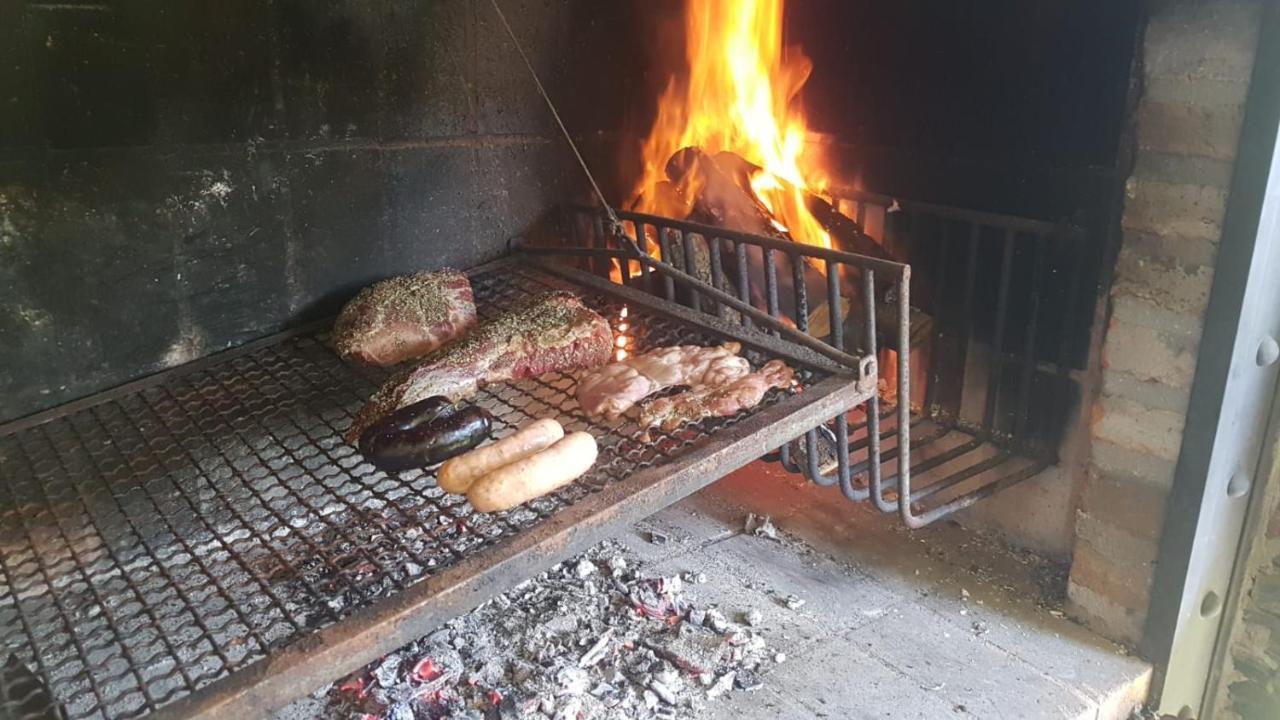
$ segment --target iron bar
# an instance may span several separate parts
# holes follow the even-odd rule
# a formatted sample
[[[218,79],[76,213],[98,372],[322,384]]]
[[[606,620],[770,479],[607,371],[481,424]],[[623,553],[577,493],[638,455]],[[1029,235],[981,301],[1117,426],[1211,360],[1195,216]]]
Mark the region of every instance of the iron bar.
[[[1078,238],[1084,233],[1081,228],[1045,221],[1018,217],[989,212],[972,210],[894,197],[887,195],[842,187],[828,188],[829,193],[835,197],[876,205],[888,209],[896,206],[902,212],[911,212],[928,214],[982,225],[1006,228],[1022,233],[1067,233]]]
[[[857,368],[861,373],[869,369],[864,360],[834,349],[828,344],[797,331],[770,314],[761,311],[748,303],[739,300],[728,294],[706,285],[696,279],[669,265],[657,261],[646,255],[632,258],[640,262],[649,265],[669,279],[684,285],[696,285],[706,294],[728,305],[735,310],[753,319],[770,330],[772,334],[785,337],[788,342],[804,347],[849,368]],[[527,251],[533,254],[556,255],[556,250],[552,248],[527,247]]]
[[[666,263],[671,264],[674,260],[670,242],[669,231],[661,226],[654,226],[658,235],[661,254],[661,260]],[[672,275],[666,273],[663,278],[664,295],[667,301],[672,302],[675,300],[675,281]]]
[[[597,234],[591,244],[596,246],[600,249],[607,249],[607,236],[604,232],[604,218],[597,215],[595,218],[595,229]],[[610,261],[597,255],[591,261],[588,265],[588,270],[596,274],[607,274],[607,270],[604,266]]]
[[[744,304],[750,303],[750,277],[747,253],[747,244],[739,240],[734,242],[738,281],[738,300]],[[742,322],[745,327],[751,327],[752,321],[750,315],[742,315]]]
[[[776,262],[776,251],[771,248],[765,248],[763,252],[764,262],[764,281],[766,296],[767,309],[769,316],[775,320],[779,320],[781,316],[779,301]],[[779,329],[775,327],[770,330],[776,337],[780,336]]]
[[[983,423],[993,435],[995,431],[995,418],[1000,390],[1003,370],[1004,337],[1007,319],[1010,280],[1014,250],[1013,231],[1007,229],[1003,236],[1002,254],[998,295],[995,313],[995,327],[991,350],[992,360],[989,373]]]
[[[809,322],[809,307],[805,271],[805,261],[802,256],[791,254],[789,258],[792,265],[793,287],[795,306],[795,322],[798,329],[802,332],[808,332]]]
[[[638,263],[638,269],[641,280],[640,285],[648,292],[653,292],[652,285],[652,274],[647,266]],[[648,247],[648,238],[646,226],[643,222],[637,220],[633,222],[636,233],[634,237],[640,243],[642,247]],[[629,258],[626,262],[629,267],[630,263]],[[624,253],[629,257],[630,253]]]
[[[824,264],[827,280],[829,320],[831,331],[830,344],[838,350],[844,351],[843,328],[843,322],[841,306],[842,302],[840,283],[842,266],[829,260],[825,260]]]
[[[712,284],[718,289],[723,290],[727,284],[723,268],[721,253],[721,239],[717,236],[708,237],[710,257],[710,265],[712,276]],[[712,299],[716,314],[721,320],[726,319],[727,310],[723,303]]]
[[[684,253],[684,269],[686,273],[696,277],[698,265],[697,260],[697,254],[694,241],[695,234],[681,231],[680,236]],[[696,311],[702,311],[701,294],[695,285],[688,288],[690,306]]]
[[[1033,263],[1028,313],[1029,318],[1025,329],[1025,333],[1018,401],[1013,437],[1018,438],[1025,436],[1029,417],[1031,397],[1033,391],[1034,371],[1036,364],[1036,345],[1041,297],[1041,285],[1043,278],[1047,241],[1042,237],[1035,245],[1035,257]]]
[[[1002,476],[967,493],[954,498],[942,504],[913,515],[913,526],[922,527],[942,518],[969,507],[986,498],[1035,476],[1050,466],[1048,462],[1038,462],[1029,465],[1008,475]]]
[[[899,503],[900,514],[904,523],[913,528],[920,527],[925,523],[913,515],[910,503],[911,459],[910,428],[911,424],[910,339],[910,273],[908,268],[903,271],[903,278],[896,284],[898,317],[897,382],[898,436],[897,447],[898,451]]]
[[[951,246],[952,225],[944,221],[942,225],[942,239],[938,254],[940,258],[935,294],[938,301],[935,305],[937,308],[928,369],[926,371],[929,380],[923,405],[927,408],[934,407],[941,382],[941,351],[945,325],[942,316],[943,310],[946,306],[946,294],[949,266],[948,257]]]
[[[870,495],[876,508],[883,512],[891,512],[896,508],[884,495],[881,460],[880,433],[880,398],[878,389],[866,405],[867,433],[869,451],[868,466]],[[866,307],[865,314],[865,341],[868,355],[878,359],[876,309],[877,300],[875,289],[874,270],[870,268],[863,268],[863,301]]]
[[[793,242],[739,231],[642,213],[626,211],[620,211],[619,216],[625,219],[636,219],[657,226],[709,235],[718,235],[724,238],[749,244],[757,247],[790,253],[799,251],[809,257],[824,260],[831,260],[896,275],[904,266],[900,263],[857,254],[810,245],[806,245],[799,250]]]

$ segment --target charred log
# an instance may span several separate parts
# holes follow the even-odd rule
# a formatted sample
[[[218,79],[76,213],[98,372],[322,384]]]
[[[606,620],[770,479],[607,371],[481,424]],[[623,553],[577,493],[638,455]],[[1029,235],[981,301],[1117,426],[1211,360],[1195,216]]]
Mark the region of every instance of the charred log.
[[[762,206],[751,189],[748,178],[743,177],[732,160],[723,161],[721,156],[731,156],[745,163],[737,156],[730,153],[720,153],[713,157],[695,147],[686,147],[673,154],[665,168],[669,179],[688,200],[691,211],[687,218],[691,221],[791,241],[789,234],[779,230],[767,209]]]
[[[806,205],[819,224],[829,232],[836,247],[845,251],[886,260],[897,260],[879,243],[869,236],[857,222],[840,212],[830,203],[818,195],[806,192]]]

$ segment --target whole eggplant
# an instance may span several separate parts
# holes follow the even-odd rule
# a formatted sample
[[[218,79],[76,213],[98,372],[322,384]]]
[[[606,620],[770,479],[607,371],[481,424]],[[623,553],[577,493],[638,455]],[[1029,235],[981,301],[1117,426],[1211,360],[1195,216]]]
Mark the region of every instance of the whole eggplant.
[[[436,464],[476,447],[488,437],[492,428],[492,416],[485,410],[477,406],[467,406],[460,409],[453,408],[451,412],[442,413],[430,422],[415,425],[405,430],[385,429],[380,422],[362,433],[359,444],[363,456],[377,467],[388,472],[397,472]]]

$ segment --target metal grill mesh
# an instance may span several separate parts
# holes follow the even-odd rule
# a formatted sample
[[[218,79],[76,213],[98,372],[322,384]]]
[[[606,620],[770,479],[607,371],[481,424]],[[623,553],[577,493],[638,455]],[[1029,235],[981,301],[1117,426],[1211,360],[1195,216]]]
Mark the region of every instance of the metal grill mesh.
[[[474,514],[462,498],[440,492],[431,473],[416,471],[390,476],[368,465],[339,435],[386,374],[381,370],[349,368],[326,348],[322,337],[299,336],[188,372],[0,439],[0,651],[9,650],[44,678],[71,718],[139,716],[266,656],[270,651],[544,519],[604,485],[705,442],[716,429],[741,419],[714,420],[646,440],[634,422],[597,424],[581,416],[572,397],[574,379],[559,374],[491,389],[477,399],[498,418],[499,435],[535,417],[557,416],[569,431],[587,429],[600,441],[601,457],[592,471],[574,485],[504,514]],[[504,265],[472,276],[480,317],[491,315],[532,292],[566,285],[541,272]],[[713,344],[720,339],[697,327],[631,308],[634,349],[681,343]],[[613,320],[622,308],[616,297],[587,295],[587,303]],[[818,379],[806,369],[801,382]]]

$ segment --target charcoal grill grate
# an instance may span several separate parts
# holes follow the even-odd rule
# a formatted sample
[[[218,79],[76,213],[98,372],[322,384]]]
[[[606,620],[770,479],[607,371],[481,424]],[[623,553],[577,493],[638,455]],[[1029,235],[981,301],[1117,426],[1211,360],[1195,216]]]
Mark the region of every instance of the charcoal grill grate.
[[[634,422],[591,423],[577,411],[571,376],[558,375],[492,388],[478,398],[505,432],[537,416],[556,415],[570,430],[589,429],[601,444],[601,459],[588,475],[565,489],[507,513],[475,514],[461,497],[441,493],[429,471],[387,475],[368,464],[340,437],[356,411],[387,374],[383,370],[350,368],[326,348],[323,336],[303,334],[181,372],[0,437],[0,650],[10,650],[43,678],[70,718],[139,717],[266,657],[275,650],[530,528],[630,473],[674,459],[751,414],[706,422],[646,440]],[[479,315],[486,317],[533,293],[569,285],[542,271],[505,264],[472,275]],[[634,306],[629,316],[634,349],[679,343],[713,344],[724,339],[704,328]],[[583,295],[588,305],[615,319],[622,301],[607,294]],[[800,369],[804,385],[826,376],[818,366]],[[755,413],[785,397],[776,390]],[[755,350],[745,353],[756,364],[768,358]]]

